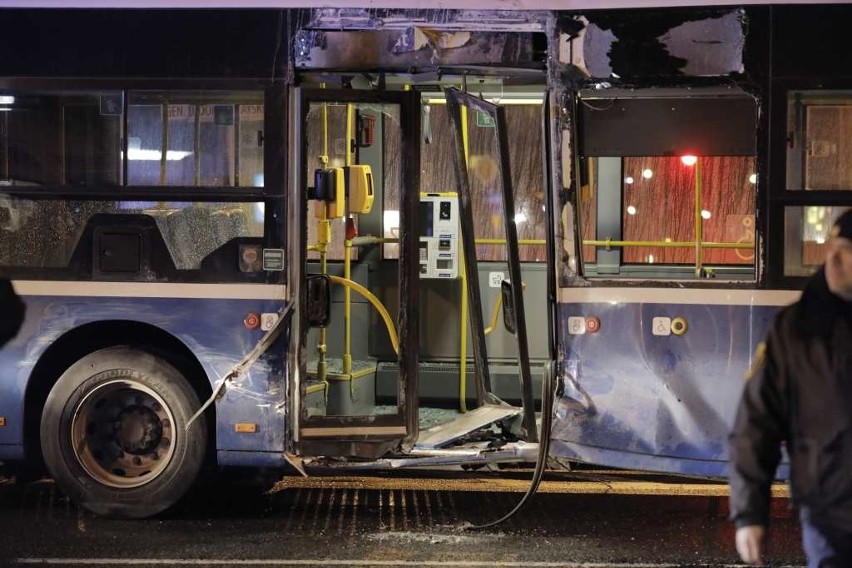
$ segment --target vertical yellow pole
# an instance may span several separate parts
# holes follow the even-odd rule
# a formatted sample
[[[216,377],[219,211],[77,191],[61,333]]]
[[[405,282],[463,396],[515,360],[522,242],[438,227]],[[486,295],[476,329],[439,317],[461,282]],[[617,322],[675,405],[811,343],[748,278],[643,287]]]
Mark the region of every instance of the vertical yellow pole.
[[[701,158],[699,157],[695,164],[695,213],[695,274],[700,279],[703,266],[703,237],[702,196],[702,181]]]
[[[466,354],[468,323],[468,292],[467,287],[466,264],[464,253],[464,248],[459,242],[459,257],[461,280],[460,333],[460,359],[459,408],[462,413],[467,412],[466,403]],[[469,144],[468,129],[468,119],[467,106],[461,105],[461,124],[463,144],[463,149],[465,161],[465,169],[468,165]]]
[[[343,374],[350,374],[352,370],[351,343],[351,292],[349,287],[344,287],[344,337]],[[354,104],[347,104],[346,123],[346,137],[345,166],[352,166],[352,154],[351,156],[353,133],[354,109]],[[347,280],[351,280],[351,256],[352,240],[348,238],[348,233],[345,237],[344,247],[344,276]],[[347,199],[347,207],[345,208],[344,223],[348,223],[348,197]]]
[[[321,274],[327,274],[327,254],[329,227],[327,202],[322,204],[323,212],[322,218],[318,222],[317,240],[319,248]],[[317,352],[318,350],[317,377],[319,381],[325,382],[327,375],[326,346],[327,335],[326,326],[319,328]],[[323,102],[321,106],[322,128],[322,153],[319,158],[324,169],[328,164],[328,113],[327,104]],[[326,397],[329,391],[326,387]]]

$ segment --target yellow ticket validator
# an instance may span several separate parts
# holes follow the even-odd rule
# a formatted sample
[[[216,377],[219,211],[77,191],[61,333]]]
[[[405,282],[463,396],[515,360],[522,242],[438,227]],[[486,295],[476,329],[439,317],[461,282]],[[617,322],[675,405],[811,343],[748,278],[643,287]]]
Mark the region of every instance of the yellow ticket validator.
[[[353,165],[344,168],[346,175],[346,182],[350,213],[355,214],[365,214],[370,212],[374,201],[374,192],[372,171],[370,165]]]

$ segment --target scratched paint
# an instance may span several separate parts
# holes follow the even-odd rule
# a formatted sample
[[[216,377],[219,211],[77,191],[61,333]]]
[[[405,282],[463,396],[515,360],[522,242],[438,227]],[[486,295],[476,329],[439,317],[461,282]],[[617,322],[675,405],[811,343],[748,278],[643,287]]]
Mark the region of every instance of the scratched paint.
[[[28,307],[25,323],[19,334],[0,354],[0,415],[7,417],[7,426],[0,429],[0,458],[11,459],[21,457],[23,440],[22,400],[30,376],[36,364],[52,344],[73,330],[100,322],[131,322],[152,326],[171,335],[186,346],[198,360],[212,386],[217,384],[256,344],[264,333],[259,330],[247,330],[242,323],[248,311],[260,313],[278,311],[281,302],[266,300],[222,300],[175,298],[134,298],[120,299],[32,296],[24,298]],[[287,405],[285,370],[270,357],[263,357],[243,375],[236,380],[216,406],[218,450],[281,452],[285,446],[286,425],[283,408]],[[234,422],[250,422],[262,424],[257,435],[241,435],[234,432]],[[271,348],[283,353],[289,336],[285,333]]]
[[[725,475],[727,437],[755,345],[765,334],[776,308],[767,306],[727,306],[599,303],[599,304],[560,304],[560,330],[559,393],[554,410],[552,455],[619,467],[719,476]],[[655,335],[651,327],[654,317],[685,317],[689,326],[685,335]],[[600,332],[593,334],[570,335],[567,320],[571,316],[595,316],[600,318]]]

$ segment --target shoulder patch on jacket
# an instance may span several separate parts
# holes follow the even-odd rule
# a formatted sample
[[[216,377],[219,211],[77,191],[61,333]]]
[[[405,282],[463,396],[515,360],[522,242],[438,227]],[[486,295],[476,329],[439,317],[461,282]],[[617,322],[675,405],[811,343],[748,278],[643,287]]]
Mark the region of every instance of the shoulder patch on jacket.
[[[751,365],[745,375],[745,380],[747,381],[753,378],[758,372],[765,362],[767,348],[765,342],[760,342],[756,346]]]

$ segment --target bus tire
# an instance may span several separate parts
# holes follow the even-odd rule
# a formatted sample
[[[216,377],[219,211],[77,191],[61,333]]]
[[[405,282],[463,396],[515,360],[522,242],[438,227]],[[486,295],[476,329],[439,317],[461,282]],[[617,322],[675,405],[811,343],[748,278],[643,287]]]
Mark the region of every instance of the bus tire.
[[[42,415],[40,432],[42,449],[46,466],[60,488],[80,506],[99,515],[123,518],[144,518],[161,512],[173,505],[193,484],[204,462],[207,437],[205,420],[197,420],[187,432],[185,425],[200,406],[198,397],[182,374],[165,360],[149,353],[128,347],[111,347],[88,354],[69,367],[61,376],[50,392]]]

